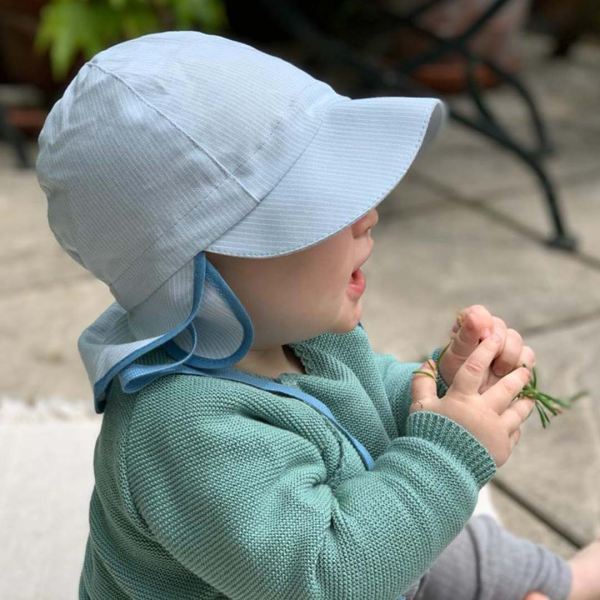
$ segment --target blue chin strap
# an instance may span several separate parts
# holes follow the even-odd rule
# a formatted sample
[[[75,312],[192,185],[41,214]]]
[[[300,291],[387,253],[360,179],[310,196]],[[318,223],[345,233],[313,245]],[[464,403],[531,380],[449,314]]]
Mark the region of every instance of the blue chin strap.
[[[219,273],[206,259],[204,252],[200,252],[195,258],[192,308],[187,318],[177,326],[131,354],[114,366],[95,386],[95,392],[102,393],[103,402],[100,406],[104,409],[106,391],[111,379],[118,376],[122,390],[128,394],[137,392],[149,384],[166,375],[173,374],[218,377],[236,381],[272,392],[294,397],[308,404],[320,412],[334,424],[349,440],[359,454],[367,470],[373,467],[374,461],[366,448],[339,423],[327,405],[316,398],[295,387],[287,386],[270,379],[257,377],[231,367],[246,355],[252,344],[254,333],[250,318],[243,306]],[[243,327],[244,335],[242,343],[235,353],[223,359],[210,359],[195,354],[198,342],[198,335],[194,320],[202,301],[205,283],[208,279],[218,289]],[[160,345],[175,362],[155,365],[137,364],[136,359]],[[187,350],[182,349],[173,339],[181,333],[187,334]]]
[[[135,393],[162,376],[180,372],[180,367],[193,361],[193,365],[199,368],[217,370],[237,363],[246,355],[251,346],[254,335],[253,327],[249,316],[241,303],[218,272],[206,258],[204,250],[194,258],[194,274],[192,307],[187,318],[174,328],[165,333],[143,348],[134,353],[115,366],[124,393]],[[201,304],[207,279],[216,288],[227,301],[229,306],[242,325],[244,333],[243,341],[237,350],[230,356],[219,359],[206,358],[195,355],[199,335],[193,321]],[[177,362],[160,365],[146,365],[133,362],[142,355],[161,345],[171,355],[177,354]],[[172,339],[182,333],[186,333],[191,341],[189,350],[185,353]]]

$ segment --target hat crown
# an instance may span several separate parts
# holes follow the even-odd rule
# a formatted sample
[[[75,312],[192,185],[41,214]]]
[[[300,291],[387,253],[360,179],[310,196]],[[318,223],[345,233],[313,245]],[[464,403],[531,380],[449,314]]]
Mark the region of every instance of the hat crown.
[[[289,63],[244,44],[218,36],[191,31],[174,31],[147,35],[112,46],[98,54],[82,67],[50,112],[38,139],[40,150],[36,165],[39,183],[47,194],[49,224],[62,247],[109,286],[119,301],[117,282],[137,259],[137,271],[154,258],[150,250],[159,238],[171,235],[173,249],[192,240],[195,247],[186,253],[177,252],[177,263],[160,264],[161,272],[154,275],[154,289],[190,258],[250,212],[301,153],[318,124],[312,109],[323,102],[343,98],[327,85]]]
[[[97,54],[89,63],[105,71],[105,76],[101,78],[101,85],[118,86],[117,78],[144,102],[199,144],[228,171],[234,171],[245,158],[265,143],[273,127],[290,116],[291,106],[303,88],[316,83],[328,87],[292,64],[242,43],[218,36],[191,31],[172,31],[148,35],[115,45]],[[128,116],[125,105],[122,111],[110,116],[128,126]],[[143,124],[152,127],[153,121]]]

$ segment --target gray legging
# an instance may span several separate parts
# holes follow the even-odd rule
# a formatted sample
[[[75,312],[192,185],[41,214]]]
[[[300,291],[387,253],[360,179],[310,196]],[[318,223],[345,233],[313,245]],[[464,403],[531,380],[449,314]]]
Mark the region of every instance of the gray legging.
[[[405,594],[407,600],[522,600],[530,592],[536,590],[542,592],[552,600],[567,600],[571,586],[571,570],[566,560],[542,546],[512,534],[505,529],[490,515],[480,514],[471,518],[461,532],[443,551],[418,583]]]

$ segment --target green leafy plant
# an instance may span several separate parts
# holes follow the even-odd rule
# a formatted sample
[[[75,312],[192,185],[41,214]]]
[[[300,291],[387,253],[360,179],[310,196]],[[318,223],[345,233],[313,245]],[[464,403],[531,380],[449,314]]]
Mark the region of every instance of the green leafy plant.
[[[559,407],[567,408],[571,408],[573,402],[588,393],[582,390],[567,400],[562,400],[544,393],[537,389],[537,375],[535,367],[533,367],[531,380],[523,389],[520,396],[532,398],[536,401],[535,406],[540,416],[544,429],[550,420],[546,410],[555,415],[562,413],[564,411]]]
[[[35,39],[35,47],[38,52],[49,51],[53,76],[57,81],[66,75],[80,51],[87,61],[97,53],[115,43],[157,31],[191,29],[196,26],[209,33],[219,32],[227,23],[226,15],[222,0],[52,0],[41,9],[40,20]]]
[[[560,399],[540,391],[537,387],[537,372],[533,366],[531,381],[525,385],[520,394],[514,398],[527,397],[535,400],[535,406],[541,419],[542,425],[545,429],[550,422],[549,412],[554,416],[563,412],[562,408],[571,408],[574,401],[588,393],[583,390],[566,400]],[[434,373],[437,374],[439,369],[439,362],[451,343],[450,341],[443,349],[437,360],[429,359],[428,364]],[[412,372],[422,374],[436,380],[436,377],[429,372],[418,370]],[[524,363],[524,367],[529,368]]]

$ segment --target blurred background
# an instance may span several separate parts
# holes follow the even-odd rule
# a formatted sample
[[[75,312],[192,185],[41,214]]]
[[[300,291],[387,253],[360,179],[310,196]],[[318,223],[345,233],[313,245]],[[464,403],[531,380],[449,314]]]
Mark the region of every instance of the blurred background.
[[[96,53],[118,42],[156,31],[191,29],[239,40],[290,61],[352,98],[389,95],[439,96],[449,104],[448,126],[381,205],[373,255],[363,269],[368,280],[362,321],[376,351],[393,354],[403,361],[417,360],[447,341],[458,310],[479,302],[517,329],[537,354],[538,388],[563,400],[583,390],[588,393],[544,427],[536,411],[524,425],[522,439],[508,462],[482,491],[477,511],[490,512],[515,534],[542,543],[566,558],[600,533],[600,370],[596,365],[600,335],[600,3],[590,0],[327,0],[312,4],[298,0],[0,0],[0,409],[0,597],[9,600],[75,598],[88,529],[88,505],[93,483],[93,452],[102,417],[94,413],[90,386],[77,352],[77,336],[113,301],[108,289],[67,256],[54,240],[46,222],[46,200],[35,176],[36,141],[46,115],[83,64]]]

